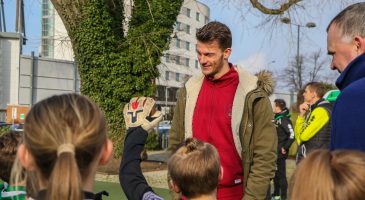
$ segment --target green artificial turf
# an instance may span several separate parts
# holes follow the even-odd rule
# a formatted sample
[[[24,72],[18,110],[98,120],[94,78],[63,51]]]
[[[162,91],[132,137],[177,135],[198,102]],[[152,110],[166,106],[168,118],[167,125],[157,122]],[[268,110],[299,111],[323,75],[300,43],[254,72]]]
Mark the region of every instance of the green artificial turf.
[[[103,196],[103,200],[127,200],[127,199],[119,183],[105,182],[96,181],[94,187],[94,193],[97,193],[104,190],[108,192],[109,194],[109,196]],[[153,189],[157,194],[165,199],[169,199],[170,198],[169,191],[168,189],[154,188]]]

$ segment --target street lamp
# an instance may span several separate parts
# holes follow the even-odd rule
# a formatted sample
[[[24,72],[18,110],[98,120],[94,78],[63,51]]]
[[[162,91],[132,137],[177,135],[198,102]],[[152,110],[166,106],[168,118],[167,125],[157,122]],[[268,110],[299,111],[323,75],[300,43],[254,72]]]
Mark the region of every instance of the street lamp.
[[[170,87],[169,86],[165,86],[165,116],[164,116],[166,120],[168,108],[168,90]]]
[[[300,40],[300,29],[301,27],[312,28],[316,27],[316,24],[313,22],[309,22],[305,25],[296,24],[291,22],[291,19],[287,17],[284,17],[280,19],[282,23],[289,24],[289,25],[293,25],[297,26],[297,50],[296,61],[296,65],[298,69],[298,73],[302,72],[301,71],[301,66],[299,62],[299,58]],[[298,76],[299,79],[301,79],[301,76]],[[299,80],[299,82],[300,84],[302,80]]]

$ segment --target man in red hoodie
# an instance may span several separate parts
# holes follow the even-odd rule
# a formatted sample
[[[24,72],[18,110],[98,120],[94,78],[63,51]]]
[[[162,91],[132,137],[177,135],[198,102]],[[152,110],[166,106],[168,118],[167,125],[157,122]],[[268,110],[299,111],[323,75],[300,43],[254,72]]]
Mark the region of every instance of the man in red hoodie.
[[[260,73],[255,77],[241,68],[235,66],[227,61],[231,53],[232,38],[230,30],[227,26],[219,22],[210,22],[197,31],[197,53],[203,75],[194,76],[188,80],[184,87],[180,90],[170,132],[169,149],[172,153],[185,138],[193,137],[211,144],[217,148],[220,157],[223,170],[223,177],[218,186],[217,193],[217,199],[221,200],[254,199],[264,199],[267,191],[270,180],[274,175],[275,170],[277,139],[275,129],[272,123],[273,115],[268,97],[271,93],[273,88],[273,82],[270,74],[266,72]]]

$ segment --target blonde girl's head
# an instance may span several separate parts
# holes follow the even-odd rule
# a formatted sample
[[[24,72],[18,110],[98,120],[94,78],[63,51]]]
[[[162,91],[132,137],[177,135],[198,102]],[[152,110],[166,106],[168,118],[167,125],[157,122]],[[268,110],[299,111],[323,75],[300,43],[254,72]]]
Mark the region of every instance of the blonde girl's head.
[[[106,121],[104,115],[95,103],[88,98],[84,96],[76,94],[62,94],[64,95],[54,96],[41,101],[33,106],[26,117],[24,129],[24,144],[19,147],[18,156],[21,162],[28,171],[36,171],[40,180],[41,189],[46,189],[46,199],[83,199],[83,187],[86,181],[96,166],[100,163],[106,163],[110,156],[112,149],[111,143],[107,138],[107,134]]]

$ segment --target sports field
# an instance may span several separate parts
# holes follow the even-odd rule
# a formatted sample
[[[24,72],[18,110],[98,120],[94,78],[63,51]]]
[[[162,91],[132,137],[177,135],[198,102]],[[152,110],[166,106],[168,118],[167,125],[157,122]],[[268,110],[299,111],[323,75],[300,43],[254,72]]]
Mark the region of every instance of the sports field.
[[[109,194],[109,196],[103,196],[103,200],[127,200],[126,196],[125,196],[119,183],[105,182],[97,181],[96,183],[95,181],[94,192],[97,193],[104,190],[108,192]],[[169,199],[169,190],[165,189],[155,188],[152,189],[159,195],[165,199]]]

